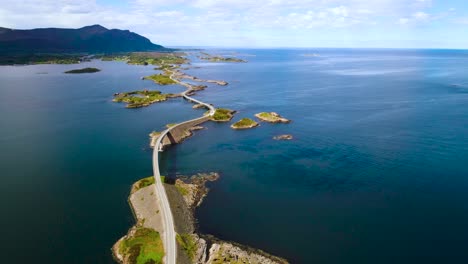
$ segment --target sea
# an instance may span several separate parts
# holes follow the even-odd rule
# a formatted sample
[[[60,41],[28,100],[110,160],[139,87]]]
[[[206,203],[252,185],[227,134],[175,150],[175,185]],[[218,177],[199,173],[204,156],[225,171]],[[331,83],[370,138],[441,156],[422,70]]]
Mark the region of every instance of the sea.
[[[233,121],[262,112],[276,112],[293,121],[288,124],[273,124],[261,122],[259,127],[241,131],[230,129],[230,123],[205,123],[205,128],[181,144],[167,149],[161,155],[161,173],[172,178],[204,172],[220,172],[220,179],[209,184],[209,194],[196,212],[199,232],[250,246],[301,264],[316,263],[334,264],[343,263],[468,263],[468,50],[349,49],[208,49],[208,53],[245,59],[247,63],[213,63],[197,59],[195,51],[188,51],[192,62],[185,72],[203,79],[226,80],[229,86],[209,84],[207,89],[196,94],[193,98],[237,111]],[[140,78],[156,72],[153,66],[138,66],[95,60],[77,65],[0,66],[0,216],[2,263],[113,263],[111,247],[135,222],[127,200],[131,184],[141,178],[153,175],[148,133],[163,130],[166,124],[179,122],[201,116],[205,110],[192,108],[192,104],[179,98],[137,109],[126,109],[123,104],[111,102],[114,93],[151,88],[174,93],[183,91],[184,87],[174,85],[160,86]],[[90,74],[63,74],[65,70],[96,66],[101,72]],[[272,137],[290,133],[294,138],[289,141],[277,141]]]

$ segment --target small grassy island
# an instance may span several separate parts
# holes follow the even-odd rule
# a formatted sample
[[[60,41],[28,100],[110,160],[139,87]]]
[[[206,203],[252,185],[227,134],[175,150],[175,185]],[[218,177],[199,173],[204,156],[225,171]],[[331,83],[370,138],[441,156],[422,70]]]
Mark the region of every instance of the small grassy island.
[[[160,85],[165,85],[176,84],[176,82],[170,78],[170,76],[166,74],[155,74],[148,76],[142,78],[145,80],[151,80]]]
[[[77,69],[64,72],[64,73],[71,74],[76,74],[89,73],[93,73],[98,72],[101,70],[99,69],[90,67],[86,67],[88,68]]]
[[[253,120],[249,118],[242,118],[242,119],[235,123],[231,125],[231,128],[236,129],[247,129],[255,127],[259,125],[258,123]]]
[[[292,121],[282,117],[278,114],[274,112],[269,112],[271,113],[266,112],[262,112],[255,115],[258,118],[263,121],[273,123],[288,123]]]
[[[211,55],[207,53],[202,52],[202,56],[199,57],[200,59],[205,60],[212,62],[231,62],[242,63],[246,63],[247,61],[240,59],[232,57],[224,57],[217,55]]]
[[[119,93],[115,94],[113,101],[116,102],[123,102],[127,103],[127,108],[136,108],[148,106],[152,104],[157,102],[161,102],[167,100],[167,98],[175,97],[178,95],[170,94],[163,94],[159,91],[154,91],[144,90],[142,91],[135,91],[131,92]]]
[[[212,121],[219,122],[227,122],[231,120],[232,119],[235,112],[235,111],[229,109],[219,108],[217,108],[213,116],[211,118]]]

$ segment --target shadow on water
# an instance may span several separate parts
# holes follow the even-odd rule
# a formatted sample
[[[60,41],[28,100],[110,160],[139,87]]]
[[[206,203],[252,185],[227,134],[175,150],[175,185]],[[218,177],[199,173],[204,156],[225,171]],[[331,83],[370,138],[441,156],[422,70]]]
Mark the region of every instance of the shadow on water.
[[[176,149],[175,145],[170,145],[167,150],[162,153],[164,161],[168,161],[164,163],[169,165],[167,165],[165,182],[169,184],[174,184],[177,176],[178,166],[177,151],[177,147]],[[172,135],[168,134],[168,135],[170,139],[172,143],[173,141]]]

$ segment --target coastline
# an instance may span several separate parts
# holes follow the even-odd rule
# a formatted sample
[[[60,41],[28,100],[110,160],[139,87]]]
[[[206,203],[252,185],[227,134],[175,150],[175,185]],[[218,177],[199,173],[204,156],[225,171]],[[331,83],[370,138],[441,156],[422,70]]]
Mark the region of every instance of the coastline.
[[[164,183],[164,189],[168,197],[174,215],[175,227],[178,237],[182,237],[191,243],[192,247],[188,250],[184,249],[183,242],[178,241],[177,254],[177,264],[200,264],[235,263],[230,260],[243,261],[247,263],[285,264],[289,262],[284,259],[270,254],[262,250],[231,241],[225,241],[208,234],[200,234],[196,225],[197,221],[194,214],[196,209],[208,194],[209,190],[206,186],[206,182],[215,181],[221,176],[218,173],[213,172],[209,173],[199,173],[190,177],[182,176],[173,183]],[[127,239],[132,238],[137,229],[141,227],[150,228],[159,233],[164,232],[162,225],[162,218],[159,212],[160,207],[157,202],[153,199],[155,187],[154,183],[136,190],[135,186],[147,178],[137,181],[132,185],[128,201],[136,223],[129,229],[128,233],[121,238],[113,245],[111,249],[113,257],[117,262],[124,264],[129,264],[133,263],[130,257],[121,253],[121,244]],[[197,197],[190,202],[185,198],[189,197]]]

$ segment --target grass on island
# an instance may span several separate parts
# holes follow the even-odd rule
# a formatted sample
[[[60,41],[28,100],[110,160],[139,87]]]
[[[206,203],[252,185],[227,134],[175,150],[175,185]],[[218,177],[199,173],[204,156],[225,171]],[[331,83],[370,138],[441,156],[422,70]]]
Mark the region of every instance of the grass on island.
[[[171,124],[167,124],[166,127],[169,128],[170,128],[177,125],[177,123],[169,123]]]
[[[178,68],[178,66],[174,65],[163,64],[159,66],[154,68],[154,70],[163,70],[161,71],[176,69],[174,68]]]
[[[180,185],[176,184],[175,186],[178,192],[183,196],[187,195],[189,192],[186,188]]]
[[[262,120],[269,122],[277,123],[281,122],[282,123],[287,123],[291,121],[287,119],[282,117],[278,114],[273,112],[267,113],[269,112],[263,112],[256,114],[256,118],[257,117]]]
[[[242,119],[235,123],[230,127],[235,128],[249,128],[253,127],[258,126],[258,123],[253,120],[249,118],[242,118]]]
[[[89,67],[86,68],[78,69],[66,71],[63,73],[72,74],[77,74],[88,73],[92,73],[99,72],[100,70],[100,69]]]
[[[164,250],[162,241],[159,233],[152,229],[140,227],[138,227],[133,236],[127,237],[120,242],[119,249],[119,253],[127,257],[128,255],[129,263],[144,264],[157,264],[161,263],[164,255]]]
[[[176,82],[170,78],[171,77],[165,74],[155,74],[153,75],[147,76],[142,79],[149,80],[151,80],[156,83],[160,85],[165,85],[176,84]]]
[[[176,239],[178,243],[190,259],[193,260],[197,251],[197,244],[196,242],[191,235],[192,234],[176,234]]]
[[[155,179],[154,176],[151,176],[144,178],[140,180],[135,184],[136,189],[135,191],[139,190],[143,188],[151,185],[155,183]]]
[[[162,133],[158,131],[154,131],[150,133],[150,137],[157,137]]]
[[[13,65],[22,64],[20,65],[29,64],[75,64],[79,63],[84,60],[83,55],[71,54],[12,54],[10,55],[6,54],[2,55],[4,56],[0,56],[0,65]]]
[[[151,176],[141,179],[138,181],[133,185],[132,193],[134,193],[139,190],[143,188],[147,187],[155,183],[155,179],[154,176]],[[160,175],[162,176],[160,176],[162,184],[163,183],[165,183],[165,176]]]
[[[113,101],[116,102],[123,102],[127,103],[127,108],[135,108],[147,106],[153,103],[167,100],[168,94],[163,94],[159,91],[154,91],[144,90],[142,91],[137,91],[115,94]]]
[[[211,55],[207,53],[202,52],[201,54],[205,56],[201,56],[200,59],[205,60],[212,62],[247,62],[247,61],[240,59],[232,57],[226,57]]]
[[[233,110],[221,108],[217,108],[213,116],[210,118],[214,121],[229,121],[232,119],[234,112]]]
[[[104,55],[99,58],[104,61],[124,61],[129,64],[136,65],[158,65],[162,68],[171,67],[165,65],[178,65],[183,64],[189,61],[183,57],[184,53],[174,53],[152,52],[132,52],[134,53]]]

